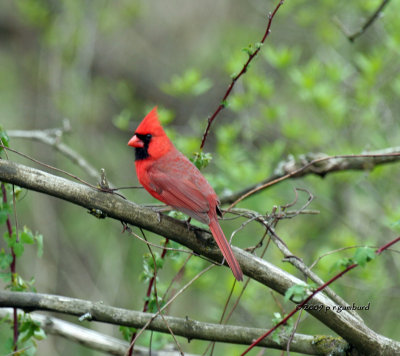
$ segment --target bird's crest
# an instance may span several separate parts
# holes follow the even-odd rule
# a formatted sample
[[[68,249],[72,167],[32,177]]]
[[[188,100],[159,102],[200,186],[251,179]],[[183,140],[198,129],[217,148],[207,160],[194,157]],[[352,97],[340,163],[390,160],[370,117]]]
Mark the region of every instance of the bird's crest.
[[[149,134],[153,136],[162,136],[166,135],[164,130],[162,127],[160,122],[158,118],[157,107],[156,105],[146,116],[142,121],[137,128],[135,133],[144,135]]]

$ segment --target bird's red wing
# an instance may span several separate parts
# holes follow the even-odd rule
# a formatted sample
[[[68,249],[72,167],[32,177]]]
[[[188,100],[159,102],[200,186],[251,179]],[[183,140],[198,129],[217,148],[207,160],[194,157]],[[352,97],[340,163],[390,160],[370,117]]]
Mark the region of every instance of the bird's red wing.
[[[150,169],[148,172],[150,183],[150,187],[154,189],[161,198],[162,201],[171,206],[177,210],[181,211],[197,220],[206,224],[209,224],[209,218],[207,213],[210,209],[209,203],[207,197],[196,182],[196,177],[183,173],[178,176],[174,175],[174,170],[170,170],[168,174],[157,169]]]

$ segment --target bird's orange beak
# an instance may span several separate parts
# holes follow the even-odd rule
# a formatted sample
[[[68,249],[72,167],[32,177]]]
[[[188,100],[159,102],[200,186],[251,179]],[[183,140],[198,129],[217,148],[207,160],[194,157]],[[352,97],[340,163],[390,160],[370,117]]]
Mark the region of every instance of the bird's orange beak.
[[[128,144],[129,146],[137,148],[143,148],[144,146],[144,142],[141,140],[135,135],[129,140]]]

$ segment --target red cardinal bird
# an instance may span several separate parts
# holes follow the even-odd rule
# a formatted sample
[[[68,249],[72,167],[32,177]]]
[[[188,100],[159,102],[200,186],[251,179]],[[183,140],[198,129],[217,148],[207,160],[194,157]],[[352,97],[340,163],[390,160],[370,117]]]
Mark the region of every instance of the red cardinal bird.
[[[182,153],[178,151],[167,136],[158,119],[156,106],[143,120],[138,127],[134,135],[127,144],[135,148],[135,163],[138,180],[153,197],[203,223],[208,225],[223,255],[237,280],[243,280],[243,274],[218,222],[217,214],[221,216],[218,197],[213,189],[205,178],[200,172]]]

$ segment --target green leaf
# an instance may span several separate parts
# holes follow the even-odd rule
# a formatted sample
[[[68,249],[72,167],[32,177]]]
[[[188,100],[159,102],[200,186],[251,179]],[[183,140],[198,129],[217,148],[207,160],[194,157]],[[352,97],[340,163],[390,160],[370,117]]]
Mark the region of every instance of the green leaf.
[[[209,164],[212,159],[212,155],[210,153],[196,152],[195,152],[193,156],[194,157],[189,159],[194,163],[196,167],[200,170],[204,168]]]
[[[3,345],[5,353],[8,355],[8,354],[12,355],[14,352],[14,343],[12,338],[7,338],[4,343]]]
[[[45,331],[43,329],[39,328],[39,330],[35,330],[34,335],[33,335],[35,339],[40,340],[42,340],[46,338],[47,337]]]
[[[171,210],[167,215],[173,218],[181,220],[186,220],[188,216],[183,213],[175,210]]]
[[[5,224],[8,218],[8,217],[12,212],[12,210],[9,204],[7,203],[2,202],[1,204],[0,202],[0,225],[1,225]]]
[[[345,269],[354,263],[353,259],[347,258],[342,258],[335,262],[330,269],[330,273],[331,272],[337,271]]]
[[[280,322],[282,321],[283,317],[279,312],[274,312],[273,316],[274,314],[274,316],[272,320],[272,322],[275,326],[276,325]]]
[[[298,303],[305,299],[310,288],[310,286],[301,284],[297,285],[295,285],[287,289],[285,293],[284,300],[287,301],[291,300],[296,303]]]
[[[256,46],[254,46],[251,44],[250,44],[246,47],[242,48],[242,52],[246,53],[250,56],[251,56],[262,46],[259,46],[259,42]]]
[[[30,229],[25,226],[24,226],[23,230],[20,234],[19,239],[20,237],[20,242],[24,244],[33,244],[35,241],[35,239]]]
[[[120,326],[119,329],[123,337],[126,341],[130,341],[131,337],[132,337],[133,333],[136,333],[137,329],[132,327],[122,326]]]
[[[153,313],[157,312],[158,310],[158,306],[159,304],[160,310],[165,304],[161,297],[158,297],[158,305],[157,304],[156,297],[155,299],[154,293],[149,299],[148,308],[148,312]]]
[[[13,275],[13,279],[12,284],[10,289],[13,291],[23,292],[28,290],[29,291],[36,292],[35,288],[33,286],[35,282],[35,279],[33,278],[32,277],[30,281],[25,281],[18,273],[14,273]]]
[[[18,340],[18,343],[25,343],[29,341],[30,339],[35,338],[39,340],[40,340],[46,337],[45,333],[43,329],[41,329],[41,325],[40,323],[33,320],[32,319],[28,314],[24,314],[20,321],[19,332],[20,332]]]
[[[19,242],[17,243],[15,243],[13,247],[13,251],[14,251],[16,257],[18,258],[22,256],[24,252],[24,247],[23,243]]]
[[[4,249],[2,248],[0,252],[0,269],[3,270],[8,269],[10,265],[11,264],[13,259],[11,255],[11,254],[6,253]]]
[[[3,150],[3,147],[1,146],[9,147],[9,138],[6,132],[0,124],[0,140],[2,143],[2,145],[0,145],[0,154]]]
[[[4,283],[9,284],[11,283],[11,273],[4,273],[0,272],[0,279],[4,281]]]
[[[375,258],[376,256],[374,249],[367,247],[361,247],[356,250],[353,258],[356,263],[363,267],[369,262]]]
[[[3,235],[3,237],[6,243],[9,248],[13,248],[16,242],[16,235],[14,231],[11,236],[10,236],[8,232],[5,232]]]
[[[276,331],[275,329],[273,333],[272,334],[272,339],[275,343],[280,344],[280,336],[279,338],[280,334],[278,328]]]

